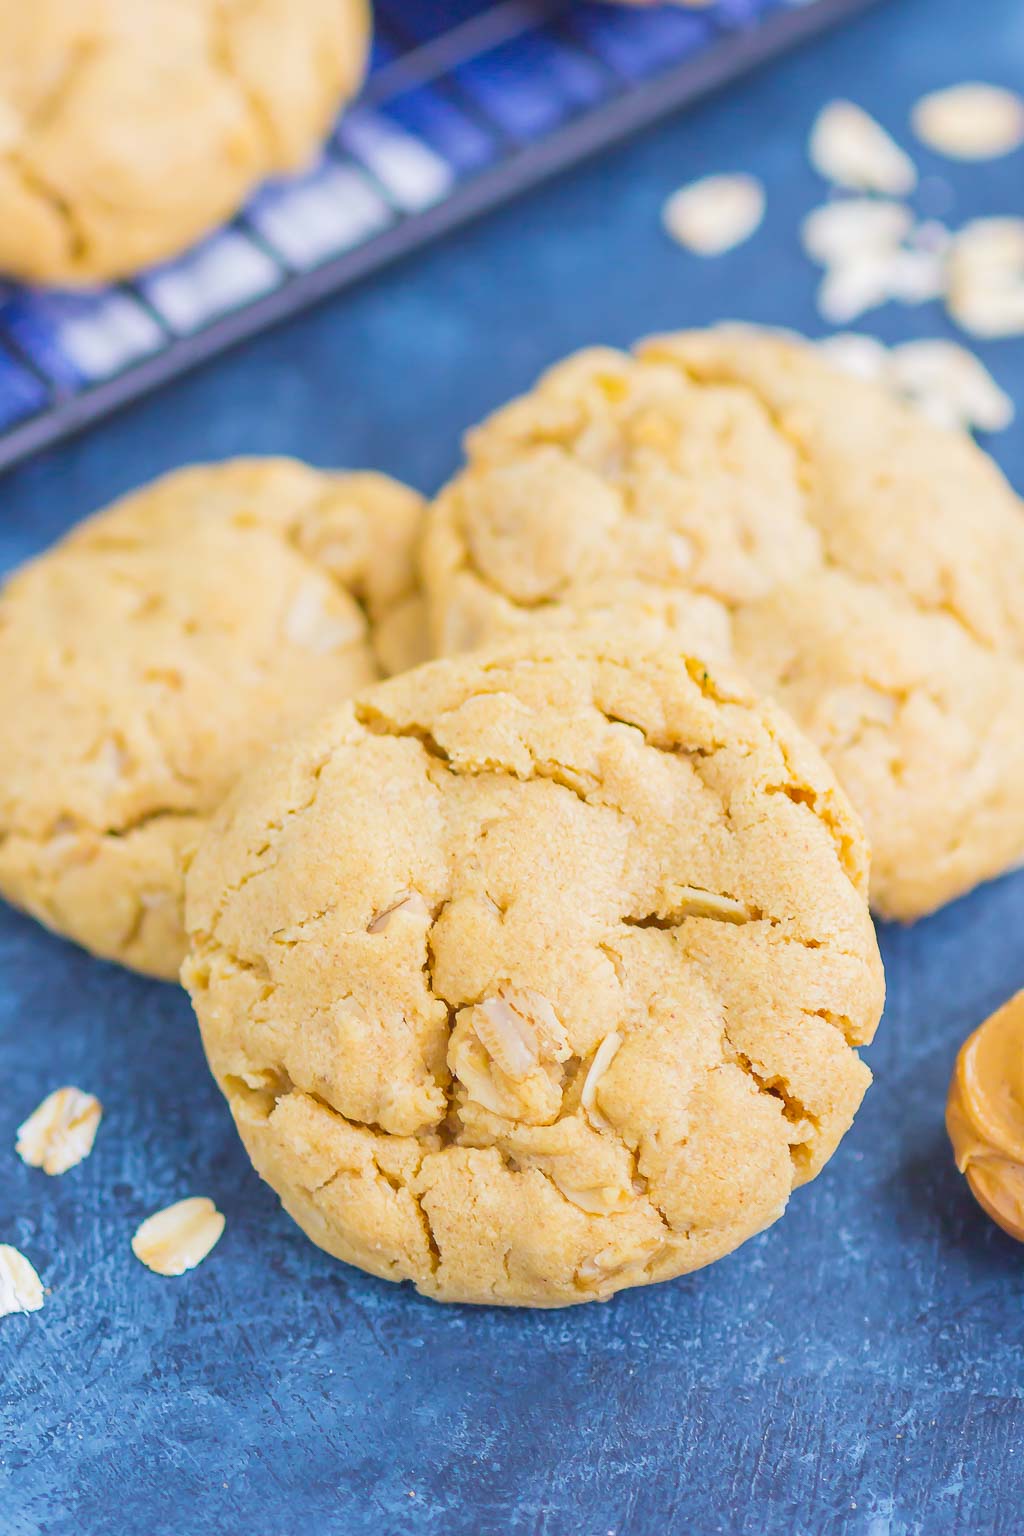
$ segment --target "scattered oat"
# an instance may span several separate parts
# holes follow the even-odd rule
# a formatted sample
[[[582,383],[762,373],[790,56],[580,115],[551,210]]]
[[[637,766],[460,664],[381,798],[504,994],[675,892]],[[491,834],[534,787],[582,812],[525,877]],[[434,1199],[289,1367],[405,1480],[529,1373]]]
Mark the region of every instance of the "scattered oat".
[[[1006,155],[1024,143],[1024,101],[1013,91],[981,82],[966,82],[925,96],[913,108],[912,125],[917,137],[930,148],[951,158],[963,160],[982,160]]]
[[[889,355],[887,347],[875,337],[861,333],[849,332],[839,332],[818,342],[819,350],[825,352],[831,362],[843,372],[869,382],[879,382],[885,379],[889,363]]]
[[[954,276],[960,271],[968,270],[979,275],[984,274],[998,281],[1005,281],[1008,273],[1016,277],[1024,270],[1024,217],[987,217],[973,220],[964,225],[953,237],[950,253]]]
[[[947,303],[948,314],[962,330],[981,339],[994,339],[1024,335],[1024,283],[1003,291],[987,291],[982,287],[962,287],[950,293]]]
[[[961,345],[942,339],[921,339],[889,348],[872,336],[849,332],[837,334],[818,343],[819,348],[839,368],[855,376],[882,385],[916,407],[931,420],[945,427],[993,432],[1007,429],[1015,415],[1013,403],[977,357]]]
[[[863,314],[887,302],[891,296],[893,253],[868,251],[854,258],[828,268],[818,290],[817,306],[822,317],[832,325],[846,325]]]
[[[925,251],[938,255],[944,256],[948,253],[952,240],[952,232],[946,224],[936,219],[926,219],[913,226],[906,243],[914,250]]]
[[[875,120],[852,102],[837,99],[821,110],[812,128],[809,144],[809,153],[813,166],[825,179],[839,186],[896,197],[906,196],[916,187],[917,173],[913,161]]]
[[[62,1174],[86,1158],[91,1152],[102,1114],[102,1106],[94,1096],[74,1087],[64,1087],[51,1092],[17,1130],[16,1151],[26,1164],[43,1170],[50,1175]]]
[[[41,1282],[31,1263],[15,1247],[0,1243],[0,1316],[39,1311],[43,1305],[44,1294]]]
[[[970,222],[954,235],[948,257],[947,309],[950,315],[963,330],[980,337],[993,338],[1024,334],[1024,219],[1006,217],[981,219]]]
[[[753,176],[740,173],[708,176],[680,188],[667,199],[661,212],[667,234],[685,248],[704,257],[719,255],[747,240],[762,222],[765,209],[765,195],[762,183]]]
[[[581,1106],[591,1123],[598,1128],[608,1128],[608,1122],[596,1106],[596,1094],[599,1083],[622,1044],[622,1036],[616,1031],[612,1031],[604,1039],[598,1047],[584,1081],[581,1093]]]
[[[913,213],[905,204],[895,201],[856,197],[833,200],[818,207],[805,217],[801,226],[801,238],[804,249],[811,259],[822,266],[840,264],[866,252],[890,251],[898,247],[911,233],[913,226]]]
[[[888,297],[908,305],[915,305],[941,298],[946,291],[946,263],[944,252],[920,248],[904,248],[894,252],[890,262],[888,278]]]
[[[182,1200],[152,1215],[142,1222],[132,1240],[132,1249],[136,1257],[153,1272],[165,1276],[178,1276],[198,1265],[208,1255],[223,1233],[226,1220],[207,1197],[190,1197]]]
[[[889,356],[890,377],[894,386],[937,420],[947,419],[952,424],[992,432],[1005,430],[1015,417],[1013,404],[978,358],[966,349],[951,341],[939,339],[924,339],[893,347]]]
[[[946,290],[946,261],[943,251],[897,246],[855,249],[847,257],[827,266],[817,297],[819,311],[830,324],[846,325],[866,312],[892,300],[914,305],[942,297]]]

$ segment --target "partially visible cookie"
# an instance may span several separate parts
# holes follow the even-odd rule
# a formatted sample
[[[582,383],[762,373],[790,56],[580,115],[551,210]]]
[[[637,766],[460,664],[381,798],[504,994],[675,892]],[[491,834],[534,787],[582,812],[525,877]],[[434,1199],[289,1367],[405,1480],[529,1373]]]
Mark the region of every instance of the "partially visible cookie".
[[[184,949],[182,918],[183,867],[208,817],[243,769],[272,741],[375,678],[418,660],[423,628],[412,555],[422,513],[416,493],[378,474],[324,474],[292,461],[267,459],[194,467],[168,476],[94,516],[9,580],[0,600],[0,894],[98,954],[159,976],[176,977]]]
[[[218,812],[187,876],[191,953],[183,968],[212,1068],[256,1167],[313,1240],[345,1261],[443,1300],[549,1306],[587,1301],[709,1264],[781,1215],[793,1187],[816,1175],[849,1125],[870,1077],[855,1049],[873,1036],[884,984],[866,899],[867,856],[862,830],[828,768],[787,717],[734,676],[666,649],[646,651],[631,635],[600,640],[568,634],[427,665],[362,693],[263,759]]]
[[[655,339],[631,355],[598,349],[573,356],[468,436],[468,466],[442,493],[428,519],[423,565],[436,650],[448,654],[542,626],[593,623],[665,632],[713,657],[729,656],[780,697],[829,756],[865,821],[873,850],[873,904],[882,916],[913,919],[1022,861],[1024,848],[1024,510],[994,464],[964,435],[936,428],[885,391],[832,370],[811,347],[767,333],[734,328]]]
[[[251,190],[266,177],[298,169],[312,157],[339,109],[363,79],[371,19],[367,0],[119,0],[0,0],[0,270],[30,281],[76,285],[123,276],[177,253],[234,212]]]

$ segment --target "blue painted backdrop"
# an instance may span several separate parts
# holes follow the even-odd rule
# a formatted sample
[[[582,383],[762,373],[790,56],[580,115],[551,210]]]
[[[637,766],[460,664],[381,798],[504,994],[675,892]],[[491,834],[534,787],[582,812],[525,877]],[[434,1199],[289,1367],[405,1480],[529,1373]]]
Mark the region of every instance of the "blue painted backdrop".
[[[306,1243],[248,1168],[207,1074],[184,995],[101,966],[8,911],[0,912],[0,1235],[29,1252],[52,1292],[41,1314],[0,1321],[0,1533],[10,1536],[323,1532],[374,1536],[657,1536],[669,1532],[1017,1535],[1024,1524],[1024,1252],[985,1222],[955,1175],[941,1124],[945,1087],[959,1040],[1024,979],[1024,876],[988,888],[913,930],[883,932],[890,1004],[870,1061],[878,1079],[838,1156],[777,1227],[710,1271],[603,1305],[549,1315],[441,1308],[337,1265]],[[460,431],[572,346],[733,316],[820,330],[794,225],[819,194],[802,149],[816,107],[838,93],[856,98],[898,131],[920,91],[967,77],[1024,82],[1024,5],[1009,0],[891,0],[877,12],[697,112],[686,115],[23,469],[0,486],[0,563],[16,562],[114,494],[185,460],[254,451],[294,452],[324,464],[380,466],[430,490],[455,466]],[[674,185],[707,169],[756,170],[770,188],[768,223],[749,246],[711,264],[682,255],[659,232],[659,205]],[[11,1151],[16,1124],[47,1090],[67,1081],[99,1093],[107,1113],[92,1159],[59,1181],[23,1167]],[[143,1213],[192,1191],[213,1194],[228,1217],[225,1238],[204,1267],[178,1282],[153,1277],[132,1260],[128,1239]],[[1024,209],[1024,155],[972,169],[920,156],[952,188],[951,218]],[[1024,408],[1024,344],[1003,342],[983,354]],[[943,329],[936,312],[885,309],[875,328],[889,339]],[[1024,440],[1017,429],[992,445],[1018,484],[1024,485]]]

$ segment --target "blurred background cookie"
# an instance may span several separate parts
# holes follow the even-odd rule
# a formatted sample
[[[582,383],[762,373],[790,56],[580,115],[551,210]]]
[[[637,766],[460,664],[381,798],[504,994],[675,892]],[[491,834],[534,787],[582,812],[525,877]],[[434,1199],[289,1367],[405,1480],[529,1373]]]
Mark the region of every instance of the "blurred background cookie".
[[[365,0],[88,0],[0,1],[0,271],[34,282],[75,286],[123,276],[178,253],[236,210],[249,192],[266,177],[296,170],[311,159],[340,107],[361,84],[369,44],[370,14]]]
[[[256,1167],[313,1240],[345,1261],[443,1300],[550,1306],[593,1300],[711,1263],[781,1216],[793,1188],[816,1175],[850,1124],[871,1076],[854,1049],[871,1040],[882,1007],[882,969],[866,904],[867,854],[860,825],[824,762],[786,716],[732,675],[624,636],[599,642],[566,633],[504,650],[431,663],[364,693],[265,757],[222,807],[189,870],[187,908],[192,950],[183,970],[212,1067]]]
[[[251,759],[278,736],[382,674],[412,662],[420,629],[411,553],[420,518],[420,498],[380,474],[323,474],[292,461],[267,459],[194,467],[168,476],[91,518],[46,554],[12,576],[0,599],[0,894],[96,953],[161,977],[176,977],[183,950],[182,869],[211,811]]]
[[[726,328],[649,340],[632,356],[600,348],[571,357],[467,437],[468,466],[439,497],[428,519],[423,560],[436,648],[445,654],[539,626],[597,622],[692,637],[703,629],[702,654],[730,654],[760,687],[773,691],[825,752],[866,823],[872,850],[872,902],[881,916],[914,919],[1020,862],[1024,854],[1024,520],[1020,502],[991,460],[963,433],[934,426],[886,390],[836,371],[810,346],[751,328]]]

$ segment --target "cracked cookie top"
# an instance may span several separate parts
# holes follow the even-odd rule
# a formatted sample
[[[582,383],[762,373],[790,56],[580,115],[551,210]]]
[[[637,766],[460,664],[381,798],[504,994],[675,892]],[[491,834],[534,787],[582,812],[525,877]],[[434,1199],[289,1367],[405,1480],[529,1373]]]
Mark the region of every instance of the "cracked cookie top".
[[[995,465],[964,435],[937,428],[878,388],[835,372],[806,344],[750,329],[722,329],[649,340],[633,356],[601,348],[577,354],[468,435],[466,468],[442,493],[429,515],[423,561],[436,651],[447,655],[536,627],[582,623],[666,633],[702,654],[733,661],[787,706],[826,754],[866,824],[873,851],[872,902],[881,914],[910,920],[1024,859],[1024,512]]]
[[[267,176],[299,169],[313,154],[342,103],[359,87],[370,37],[368,0],[127,0],[0,0],[0,270],[31,281],[78,285],[123,276],[177,253],[235,211],[253,187]]]
[[[211,1065],[255,1165],[312,1239],[341,1259],[444,1300],[562,1306],[679,1274],[715,1260],[779,1217],[793,1187],[817,1173],[848,1127],[870,1077],[854,1047],[871,1040],[882,1006],[882,971],[866,903],[866,849],[858,822],[828,769],[784,714],[727,672],[664,650],[567,634],[425,666],[366,691],[263,759],[217,814],[187,876],[188,957],[183,968]]]
[[[422,629],[412,558],[423,506],[415,492],[376,474],[327,475],[290,461],[266,459],[196,467],[170,475],[96,515],[10,579],[0,600],[0,893],[99,954],[162,976],[175,977],[183,954],[182,865],[206,819],[243,769],[269,742],[383,674],[414,663]]]

